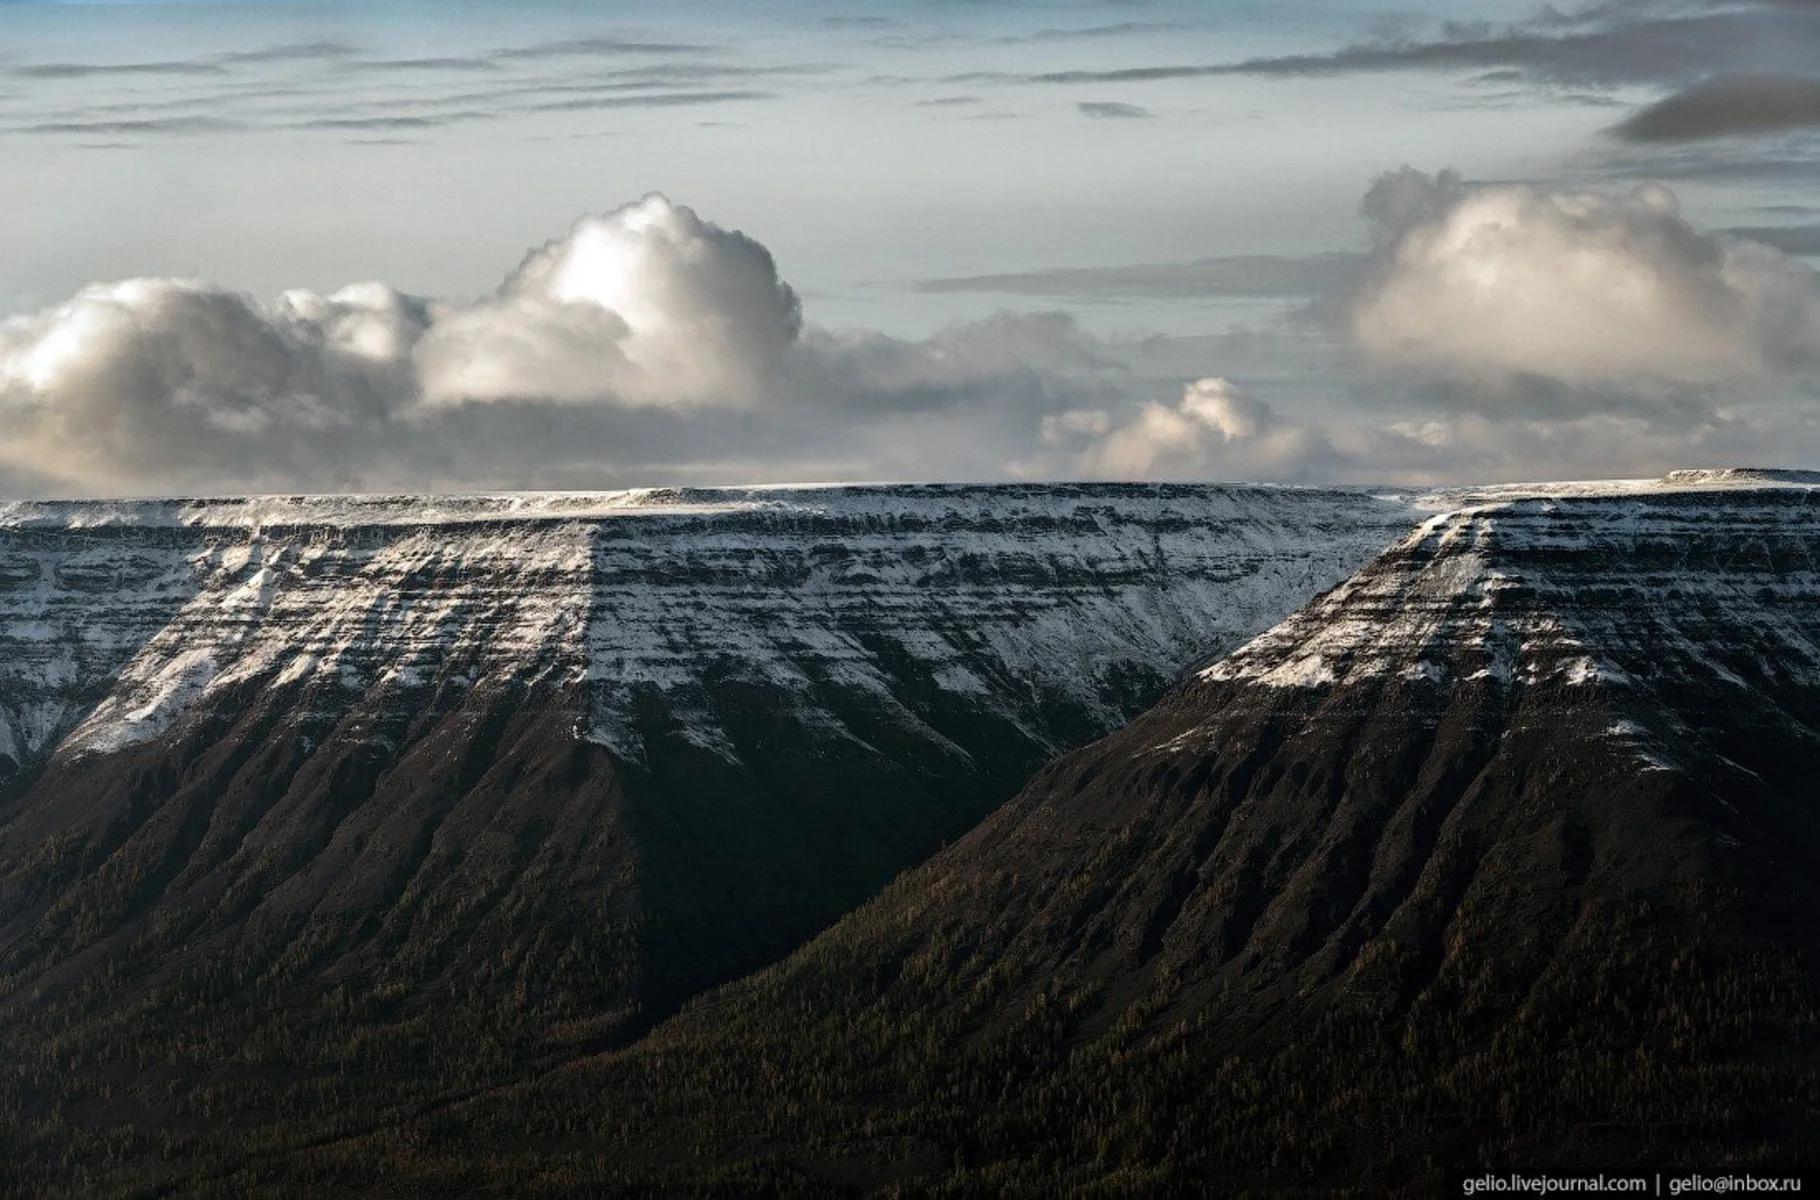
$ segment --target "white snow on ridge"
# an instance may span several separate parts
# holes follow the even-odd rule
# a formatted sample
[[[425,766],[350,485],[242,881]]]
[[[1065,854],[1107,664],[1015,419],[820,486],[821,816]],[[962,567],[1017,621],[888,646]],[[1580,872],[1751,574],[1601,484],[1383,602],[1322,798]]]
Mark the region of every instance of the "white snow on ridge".
[[[228,688],[300,688],[299,709],[324,714],[376,704],[408,712],[442,691],[520,683],[574,690],[587,714],[577,733],[635,759],[643,749],[632,718],[642,695],[657,694],[685,721],[678,735],[729,756],[736,753],[714,707],[727,680],[757,684],[835,737],[855,736],[831,715],[855,697],[925,738],[940,739],[919,714],[928,703],[984,707],[1028,730],[1046,705],[1067,702],[1109,729],[1129,714],[1131,679],[1165,680],[1211,650],[1239,643],[1365,563],[1410,526],[1413,510],[1357,491],[1178,485],[922,485],[813,488],[681,489],[463,497],[262,497],[207,501],[0,504],[0,751],[22,762],[43,755],[82,717],[60,753],[108,753],[164,733]]]
[[[295,688],[305,710],[332,714],[371,704],[409,712],[448,692],[523,683],[574,692],[578,735],[636,760],[644,749],[635,713],[654,695],[683,722],[676,735],[731,759],[739,753],[719,711],[729,683],[754,687],[835,738],[861,737],[834,715],[858,704],[933,742],[931,704],[991,712],[1036,736],[1045,707],[1066,704],[1109,730],[1130,714],[1132,680],[1158,682],[1226,647],[1240,647],[1203,676],[1325,690],[1363,673],[1398,677],[1413,688],[1476,680],[1490,686],[1638,687],[1657,669],[1740,683],[1772,673],[1820,679],[1820,524],[1806,482],[1722,472],[1716,477],[1477,490],[1465,505],[1436,515],[1364,491],[1180,485],[866,485],[449,496],[300,497],[0,505],[0,752],[22,763],[50,753],[110,752],[168,731],[229,687]],[[1743,612],[1758,644],[1729,647],[1711,631]]]
[[[1730,467],[1678,469],[1656,478],[1555,481],[1484,485],[1462,485],[1435,489],[1417,496],[1412,502],[1423,509],[1447,511],[1526,498],[1579,498],[1658,495],[1671,492],[1762,489],[1809,489],[1820,487],[1820,471],[1774,468]]]
[[[1393,675],[1417,686],[1454,679],[1526,686],[1551,681],[1572,687],[1626,688],[1676,678],[1705,686],[1820,685],[1820,508],[1805,477],[1790,485],[1781,472],[1678,473],[1673,485],[1625,486],[1580,495],[1565,489],[1469,506],[1430,517],[1374,565],[1200,674],[1213,681],[1250,681],[1273,687],[1328,687],[1352,678]]]

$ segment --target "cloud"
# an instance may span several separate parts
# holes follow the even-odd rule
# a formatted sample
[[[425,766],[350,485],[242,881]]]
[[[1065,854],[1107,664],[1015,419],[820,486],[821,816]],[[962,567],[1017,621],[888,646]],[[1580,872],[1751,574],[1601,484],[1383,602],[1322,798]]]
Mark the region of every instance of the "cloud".
[[[1419,369],[1452,378],[1483,380],[1533,375],[1581,386],[1621,383],[1714,386],[1811,370],[1820,362],[1820,276],[1768,245],[1699,232],[1682,217],[1673,193],[1657,184],[1615,195],[1524,185],[1465,187],[1453,176],[1428,177],[1406,169],[1380,179],[1364,202],[1381,248],[1375,269],[1349,307],[1349,334],[1368,361],[1381,367]]]
[[[1632,142],[1681,142],[1820,126],[1820,79],[1807,76],[1768,75],[1718,78],[1704,81],[1639,110],[1613,130],[1620,138]]]
[[[1245,396],[1225,379],[1208,377],[1189,383],[1175,405],[1150,401],[1123,415],[1102,409],[1070,410],[1042,418],[1041,440],[1052,453],[1018,465],[1020,473],[1124,479],[1184,479],[1229,478],[1236,474],[1259,474],[1271,478],[1296,478],[1340,465],[1340,454],[1323,437],[1304,426],[1279,419],[1268,404]]]
[[[499,64],[491,58],[481,57],[450,57],[444,56],[378,60],[360,60],[347,63],[346,70],[362,72],[462,72],[499,70]]]
[[[597,36],[555,40],[499,51],[495,56],[501,60],[524,59],[543,59],[573,57],[610,57],[716,53],[717,47],[701,43],[659,42],[621,39]]]
[[[707,410],[730,415],[770,403],[789,390],[786,357],[802,330],[798,302],[763,246],[654,194],[614,212],[580,221],[567,235],[531,252],[490,297],[471,303],[433,302],[367,283],[326,296],[295,290],[268,304],[197,280],[143,279],[89,287],[60,307],[0,323],[0,466],[57,487],[80,490],[167,490],[206,486],[328,486],[348,471],[395,480],[521,478],[561,459],[565,447],[550,443],[546,431],[561,427],[599,463],[617,417],[643,409]],[[451,439],[478,423],[499,440],[476,450]],[[496,405],[505,415],[491,423],[455,412]],[[580,421],[554,414],[565,407],[587,411]]]
[[[0,77],[46,85],[22,92],[4,131],[42,135],[182,135],[233,130],[426,130],[466,123],[595,111],[680,108],[770,98],[754,81],[827,75],[842,67],[815,63],[743,63],[708,44],[585,37],[513,47],[478,48],[454,55],[385,56],[339,40],[298,41],[175,59],[132,62],[76,61],[0,63]],[[74,89],[49,85],[58,79],[88,84]]]
[[[578,488],[799,479],[1073,477],[1440,481],[1647,472],[1697,461],[1820,460],[1820,411],[1801,392],[1814,358],[1814,277],[1769,246],[1687,228],[1662,189],[1605,197],[1533,187],[1480,187],[1406,170],[1380,180],[1364,203],[1375,249],[1329,274],[1337,325],[1355,355],[1310,321],[1204,337],[1096,337],[1061,313],[1001,314],[912,339],[812,325],[763,244],[657,195],[577,222],[566,234],[530,251],[488,296],[436,301],[368,282],[327,294],[297,290],[266,302],[199,280],[145,279],[89,286],[64,304],[0,322],[0,478],[10,490],[62,495],[267,490]],[[1311,287],[1324,275],[1303,262],[1246,268]],[[1209,259],[1182,269],[1212,277],[1237,268]]]
[[[194,116],[117,120],[78,120],[43,122],[15,127],[12,131],[33,134],[55,134],[108,135],[113,136],[139,134],[196,134],[226,132],[242,128],[238,123],[217,118]]]
[[[1119,102],[1094,101],[1077,103],[1078,110],[1085,116],[1102,119],[1141,119],[1153,117],[1154,113],[1147,109],[1134,104]]]
[[[259,64],[321,61],[353,57],[356,52],[354,47],[344,42],[322,39],[304,42],[276,44],[251,50],[226,53],[219,56],[217,61],[226,64]]]
[[[797,298],[763,244],[656,195],[578,223],[566,234],[530,252],[489,296],[463,302],[420,299],[372,282],[326,295],[293,290],[268,303],[200,281],[145,279],[89,287],[63,305],[0,323],[0,475],[24,490],[62,494],[384,487],[621,486],[654,481],[800,478],[806,473],[982,478],[1003,475],[1005,458],[1029,450],[1043,414],[1122,400],[1130,365],[1061,315],[1003,316],[904,341],[871,331],[805,327]]]
[[[1405,30],[1324,53],[1269,56],[1229,62],[1157,64],[1122,68],[1080,68],[1027,74],[979,73],[954,78],[1061,85],[1108,83],[1129,84],[1225,76],[1306,78],[1409,71],[1479,71],[1487,82],[1528,82],[1557,86],[1688,85],[1714,72],[1802,72],[1810,69],[1820,48],[1820,9],[1811,4],[1746,4],[1690,11],[1621,3],[1595,6],[1570,15],[1547,7],[1536,18],[1507,25],[1447,22],[1435,37],[1419,38]]]
[[[55,310],[0,323],[0,464],[16,473],[69,482],[184,478],[217,459],[223,473],[253,479],[284,466],[318,467],[337,452],[357,446],[364,430],[385,423],[411,396],[405,354],[426,321],[420,304],[378,284],[350,288],[327,298],[297,291],[266,308],[241,295],[197,281],[142,279],[92,286]]]
[[[489,300],[442,317],[415,351],[426,400],[432,403],[535,398],[661,406],[743,407],[753,403],[776,372],[781,356],[801,331],[800,303],[792,290],[780,280],[771,254],[753,239],[702,220],[693,211],[654,194],[605,216],[583,219],[567,235],[531,253]]]
[[[316,118],[300,122],[291,127],[303,130],[372,131],[422,130],[496,119],[497,114],[479,110],[461,110],[452,112],[423,115],[394,115],[344,118]]]
[[[20,78],[47,80],[84,79],[95,77],[174,76],[218,76],[226,73],[222,67],[214,63],[195,61],[147,61],[115,64],[65,62],[20,65],[12,68],[9,73]]]

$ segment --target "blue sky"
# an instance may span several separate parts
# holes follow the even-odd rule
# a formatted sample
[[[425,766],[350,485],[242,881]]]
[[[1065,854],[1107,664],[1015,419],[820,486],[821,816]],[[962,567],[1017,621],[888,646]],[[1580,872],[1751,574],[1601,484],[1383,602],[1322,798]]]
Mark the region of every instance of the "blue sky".
[[[9,491],[74,493],[244,488],[590,486],[796,478],[1217,477],[1410,481],[1649,473],[1668,466],[1769,457],[1820,467],[1813,411],[1820,314],[1810,255],[1820,248],[1820,6],[1806,3],[1384,6],[1331,3],[702,3],[674,12],[603,3],[326,3],[0,4],[0,249],[0,481]],[[519,266],[539,246],[563,265],[530,292]],[[495,357],[449,359],[452,328]],[[623,275],[574,295],[577,271]],[[623,208],[656,191],[664,211]]]

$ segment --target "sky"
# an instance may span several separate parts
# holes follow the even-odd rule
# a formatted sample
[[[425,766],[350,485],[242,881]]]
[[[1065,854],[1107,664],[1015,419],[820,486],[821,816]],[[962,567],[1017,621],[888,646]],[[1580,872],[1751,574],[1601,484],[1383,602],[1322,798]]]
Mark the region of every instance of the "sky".
[[[706,0],[668,8],[578,0],[286,0],[260,4],[0,2],[0,494],[23,496],[375,490],[475,490],[857,480],[1198,479],[1409,484],[1654,475],[1677,466],[1820,466],[1820,2],[1801,0],[1573,3],[1145,0]]]

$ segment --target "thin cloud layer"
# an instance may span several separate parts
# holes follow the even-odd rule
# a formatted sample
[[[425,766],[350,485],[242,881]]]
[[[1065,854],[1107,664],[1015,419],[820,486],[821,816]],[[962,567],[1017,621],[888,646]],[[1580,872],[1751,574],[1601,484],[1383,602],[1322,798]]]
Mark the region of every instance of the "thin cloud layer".
[[[1431,178],[1406,169],[1379,181],[1366,201],[1382,242],[1380,266],[1351,308],[1349,333],[1370,362],[1382,367],[1412,367],[1470,379],[1533,374],[1583,386],[1636,380],[1688,385],[1713,385],[1810,369],[1820,360],[1820,280],[1811,269],[1762,243],[1700,233],[1685,220],[1671,191],[1653,184],[1616,196],[1524,185],[1466,188],[1447,176]]]
[[[1557,85],[1597,87],[1691,81],[1706,71],[1764,61],[1797,70],[1820,28],[1809,13],[1754,6],[1723,13],[1648,15],[1620,9],[1591,20],[1565,26],[1547,19],[1504,26],[1449,24],[1438,38],[1422,39],[1404,37],[1356,43],[1330,52],[1260,57],[1231,62],[1162,64],[1109,69],[1079,68],[991,78],[1051,85],[1128,84],[1229,76],[1311,78],[1412,71],[1511,71],[1521,78]],[[1779,35],[1781,44],[1758,45],[1766,27]]]

